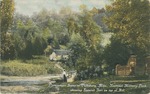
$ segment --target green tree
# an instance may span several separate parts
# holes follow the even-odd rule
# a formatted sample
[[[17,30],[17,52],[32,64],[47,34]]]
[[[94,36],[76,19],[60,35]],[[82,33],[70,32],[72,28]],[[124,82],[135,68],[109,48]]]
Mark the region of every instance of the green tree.
[[[60,45],[66,45],[69,41],[69,35],[64,33],[60,34],[59,35],[58,40]]]
[[[1,54],[2,54],[1,58],[4,59],[14,59],[15,55],[14,56],[15,52],[15,48],[13,47],[15,47],[14,43],[14,39],[11,33],[9,32],[5,33],[7,34],[3,34],[1,41],[2,45],[1,43]]]
[[[0,16],[1,28],[1,32],[7,32],[8,29],[10,29],[13,21],[13,17],[15,8],[13,7],[15,7],[14,0],[2,0],[0,3]]]
[[[81,37],[79,33],[75,33],[73,32],[71,36],[70,42],[68,44],[69,49],[70,49],[74,52],[72,53],[73,55],[71,57],[73,65],[75,66],[77,62],[78,59],[82,57],[82,55],[84,55],[86,51],[86,44],[82,37]]]
[[[20,58],[24,56],[24,54],[23,53],[26,47],[26,44],[24,40],[21,36],[19,32],[17,30],[15,33],[14,31],[13,37],[14,35],[14,39],[15,43],[14,41],[15,49],[15,58]]]
[[[87,44],[87,46],[91,47],[95,49],[97,49],[98,46],[100,46],[101,36],[101,29],[96,23],[93,19],[93,14],[87,10],[85,5],[82,5],[81,8],[81,12],[82,14],[79,18],[80,22],[79,22],[81,26],[80,29],[80,33],[83,38],[83,40],[84,38]]]
[[[36,36],[33,43],[33,52],[34,50],[33,54],[36,55],[42,55],[44,52],[44,50],[47,46],[47,40],[46,40],[41,36]]]
[[[17,21],[16,25],[17,23],[16,29],[22,29],[24,27],[24,23],[20,20],[17,20]]]
[[[70,24],[70,30],[72,29],[71,33],[72,32],[75,33],[75,40],[76,38],[78,39],[82,39],[82,41],[80,40],[78,42],[74,41],[72,41],[72,48],[74,52],[73,56],[73,60],[71,61],[75,62],[78,75],[79,79],[86,79],[96,77],[99,75],[96,73],[100,73],[100,71],[94,70],[98,68],[96,67],[101,65],[101,56],[102,48],[100,47],[101,37],[101,29],[96,23],[93,19],[93,12],[91,12],[87,9],[85,5],[81,5],[80,7],[81,13],[78,17],[78,19],[76,20],[71,20],[72,24]],[[78,35],[76,35],[76,33],[79,34],[81,38],[78,38]],[[76,28],[74,24],[75,23],[76,23],[78,27]],[[77,22],[74,22],[75,21]],[[72,36],[71,37],[72,39]]]
[[[144,54],[149,53],[150,49],[150,33],[149,28],[150,24],[148,18],[149,20],[150,14],[149,16],[150,10],[149,1],[147,0],[114,0],[116,1],[111,4],[112,5],[106,6],[107,12],[109,12],[108,18],[107,16],[105,19],[105,21],[108,26],[111,30],[111,31],[115,33],[115,36],[116,40],[120,40],[120,43],[124,44],[128,47],[126,48],[132,51],[131,52],[137,55],[139,56],[137,57],[142,57]]]
[[[46,33],[48,32],[46,31],[42,32],[38,32],[40,31],[38,27],[34,23],[32,20],[33,19],[30,19],[24,22],[24,23],[20,20],[18,20],[16,24],[17,24],[16,29],[17,29],[14,33],[15,38],[15,42],[16,56],[20,58],[32,58],[33,55],[40,55],[44,53],[44,49],[46,48],[47,44],[47,35],[43,33],[47,32]]]
[[[11,32],[10,31],[13,20],[14,8],[15,4],[14,6],[14,1],[12,0],[4,0],[0,1],[0,31],[1,29],[0,33],[1,39],[0,47],[1,45],[0,50],[2,57],[2,59],[13,59],[14,57],[15,50],[14,49],[14,39]],[[9,29],[9,33],[8,31]]]
[[[42,35],[46,41],[47,41],[47,40],[50,36],[50,31],[48,27],[44,29]]]
[[[73,32],[77,32],[75,33],[79,32],[78,20],[75,20],[75,17],[71,17],[67,19],[67,22],[66,20],[67,26],[66,27],[69,34],[70,36]]]
[[[107,65],[108,63],[110,67],[109,66],[110,71],[113,69],[115,69],[115,67],[117,64],[126,65],[129,57],[130,57],[130,51],[127,47],[127,45],[121,43],[121,40],[116,39],[113,35],[111,39],[111,44],[107,45],[104,50],[102,57],[102,59],[106,61]]]

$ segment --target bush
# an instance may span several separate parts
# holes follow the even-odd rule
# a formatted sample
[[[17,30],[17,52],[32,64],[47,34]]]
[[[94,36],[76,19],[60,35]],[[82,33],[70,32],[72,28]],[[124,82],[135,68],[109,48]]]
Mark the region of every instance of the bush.
[[[47,63],[43,64],[43,65],[47,71],[48,74],[58,74],[62,73],[62,70],[58,68],[55,66],[55,62],[51,62]]]
[[[89,66],[91,67],[87,67],[87,68],[83,70],[77,71],[77,80],[84,80],[89,79],[98,78],[103,76],[103,71],[100,66]]]
[[[31,76],[42,75],[47,74],[47,71],[44,66],[37,65],[31,64],[20,63],[19,61],[15,60],[8,63],[5,63],[1,65],[1,74],[7,75],[20,76]]]

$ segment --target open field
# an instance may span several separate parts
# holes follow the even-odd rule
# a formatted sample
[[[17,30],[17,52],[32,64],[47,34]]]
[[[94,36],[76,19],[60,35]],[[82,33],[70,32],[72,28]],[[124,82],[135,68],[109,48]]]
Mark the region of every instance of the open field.
[[[49,57],[41,56],[36,56],[32,59],[28,60],[12,60],[2,61],[0,66],[0,70],[2,75],[13,76],[35,76],[40,75],[53,74],[57,74],[61,73],[61,70],[63,70],[59,68],[57,62],[50,62],[48,58]]]

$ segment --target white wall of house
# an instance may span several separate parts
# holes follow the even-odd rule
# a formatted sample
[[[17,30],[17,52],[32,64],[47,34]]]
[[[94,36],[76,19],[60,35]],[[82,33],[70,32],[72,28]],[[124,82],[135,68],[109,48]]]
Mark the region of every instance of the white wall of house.
[[[50,56],[50,60],[57,60],[56,57],[56,53],[54,51]]]

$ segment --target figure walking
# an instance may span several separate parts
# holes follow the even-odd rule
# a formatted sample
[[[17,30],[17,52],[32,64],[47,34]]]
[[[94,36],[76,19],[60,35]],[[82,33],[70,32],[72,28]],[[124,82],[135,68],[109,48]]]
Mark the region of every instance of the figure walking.
[[[66,82],[67,82],[67,79],[66,72],[67,71],[63,70],[63,81]]]

